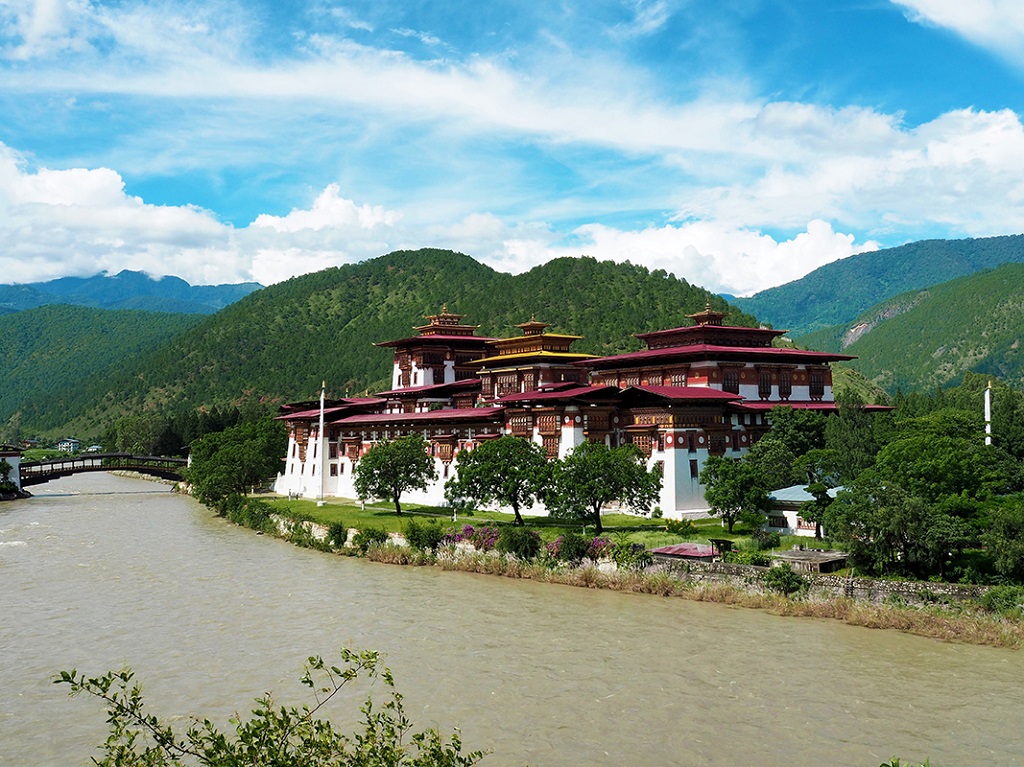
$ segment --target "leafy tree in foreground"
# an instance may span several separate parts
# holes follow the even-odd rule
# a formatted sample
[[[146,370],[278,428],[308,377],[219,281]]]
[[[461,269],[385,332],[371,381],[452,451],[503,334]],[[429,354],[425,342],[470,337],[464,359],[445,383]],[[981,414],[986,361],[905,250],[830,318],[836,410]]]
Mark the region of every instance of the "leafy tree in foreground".
[[[709,456],[698,480],[705,486],[705,498],[710,507],[709,514],[723,518],[731,534],[737,519],[750,519],[752,526],[760,526],[768,504],[768,491],[765,485],[763,474],[758,466],[750,462],[718,456]]]
[[[269,693],[257,699],[250,720],[233,719],[234,733],[223,732],[208,719],[193,718],[185,733],[145,710],[141,689],[128,668],[90,679],[74,670],[61,672],[54,683],[69,685],[72,697],[84,692],[105,702],[110,735],[101,747],[105,756],[92,761],[101,767],[162,767],[176,763],[217,767],[252,765],[287,767],[458,767],[477,764],[485,754],[479,750],[464,755],[458,731],[453,732],[448,742],[435,728],[413,733],[389,669],[381,665],[378,652],[355,652],[342,648],[342,666],[327,665],[320,657],[309,657],[301,682],[312,691],[315,705],[280,706]],[[378,707],[370,697],[363,704],[361,729],[350,736],[339,732],[329,721],[317,718],[319,711],[361,674],[384,683],[388,700]]]
[[[630,444],[611,449],[602,443],[584,442],[576,447],[564,460],[556,464],[553,485],[547,496],[547,503],[552,516],[575,517],[586,523],[594,525],[596,534],[602,533],[601,512],[606,505],[615,501],[623,502],[635,513],[648,512],[658,496],[662,478],[658,468],[647,470],[643,453],[637,446]]]
[[[537,444],[516,436],[508,435],[487,441],[471,451],[462,450],[457,456],[457,476],[447,482],[445,488],[449,502],[462,499],[475,505],[496,502],[513,510],[516,526],[524,525],[520,510],[524,506],[531,506],[544,490],[549,476],[549,465],[543,449]]]
[[[269,418],[240,424],[220,432],[208,434],[191,445],[191,463],[185,473],[187,481],[192,485],[192,493],[202,503],[218,508],[229,495],[247,493],[250,488],[277,474],[287,447],[287,434],[282,424]]]
[[[355,487],[360,499],[364,500],[371,497],[391,499],[395,506],[396,514],[401,514],[400,497],[406,491],[412,489],[425,490],[429,482],[434,480],[437,476],[432,457],[428,454],[426,441],[419,434],[409,434],[394,440],[385,440],[374,445],[358,461],[355,468]]]

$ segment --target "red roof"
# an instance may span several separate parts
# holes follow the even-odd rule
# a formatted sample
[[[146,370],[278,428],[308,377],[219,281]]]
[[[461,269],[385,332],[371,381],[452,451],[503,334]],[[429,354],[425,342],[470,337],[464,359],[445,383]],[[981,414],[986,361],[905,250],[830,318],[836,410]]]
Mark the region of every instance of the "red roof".
[[[439,392],[443,390],[470,388],[474,388],[480,385],[480,378],[472,378],[459,381],[413,387],[406,387],[387,391],[379,393],[379,396],[385,396],[429,393],[433,391]]]
[[[434,421],[445,423],[455,421],[490,420],[501,415],[504,411],[504,407],[448,409],[411,413],[379,413],[355,414],[338,420],[333,423],[340,426],[355,425],[378,424],[413,423]]]
[[[407,338],[374,343],[373,345],[379,347],[392,347],[402,345],[414,345],[418,342],[441,342],[445,343],[454,342],[475,342],[475,345],[484,346],[490,341],[497,340],[489,337],[476,336],[433,334],[425,334]]]
[[[744,399],[741,395],[731,393],[708,387],[694,386],[669,386],[640,385],[629,387],[623,390],[624,394],[630,391],[638,391],[673,400],[684,400],[693,401],[698,400],[733,401]]]
[[[715,554],[713,547],[707,545],[688,542],[661,547],[651,551],[655,554],[662,554],[693,559],[713,558]]]
[[[554,400],[588,396],[596,394],[617,395],[619,391],[618,387],[609,385],[595,386],[577,386],[573,388],[552,391],[548,390],[524,392],[506,395],[496,400],[502,403],[542,400]]]
[[[374,397],[372,398],[355,398],[348,400],[346,404],[329,407],[325,407],[323,411],[325,419],[330,416],[349,411],[356,408],[369,406],[378,407],[385,404],[385,400]],[[321,411],[319,407],[311,409],[286,413],[275,418],[275,420],[297,420],[318,419]]]
[[[796,410],[807,410],[834,411],[838,408],[835,402],[812,401],[808,402],[774,401],[747,401],[740,403],[736,403],[735,407],[743,410],[760,412],[769,410],[775,407],[789,407]]]
[[[573,364],[599,368],[610,367],[622,367],[622,363],[639,362],[665,358],[684,359],[696,358],[700,359],[763,358],[821,363],[835,361],[856,359],[855,356],[835,353],[811,351],[787,348],[722,346],[705,344],[692,345],[651,349],[582,361]]]

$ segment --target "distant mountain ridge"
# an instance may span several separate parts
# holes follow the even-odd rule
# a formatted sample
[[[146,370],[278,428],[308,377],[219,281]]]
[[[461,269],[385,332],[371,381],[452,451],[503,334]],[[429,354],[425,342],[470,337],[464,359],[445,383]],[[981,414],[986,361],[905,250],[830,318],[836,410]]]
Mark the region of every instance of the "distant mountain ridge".
[[[824,265],[798,280],[760,292],[751,297],[730,299],[734,305],[777,328],[788,329],[793,336],[801,336],[816,330],[852,323],[866,311],[887,299],[911,291],[920,290],[1003,264],[1024,262],[1024,234],[975,239],[955,240],[925,240],[887,249],[855,255]]]
[[[891,391],[901,388],[907,391],[957,384],[967,372],[990,375],[1016,388],[1024,386],[1024,264],[1008,263],[1001,266],[889,298],[851,322],[822,329],[799,338],[800,345],[830,351],[842,351],[859,357],[850,364],[873,383]]]
[[[584,336],[574,351],[607,354],[638,349],[642,346],[631,334],[691,324],[686,315],[701,311],[709,301],[717,310],[731,310],[722,299],[663,271],[587,258],[557,258],[518,276],[499,272],[463,254],[442,250],[399,251],[370,260],[297,277],[254,292],[125,365],[119,373],[103,369],[51,401],[24,407],[24,423],[42,431],[64,427],[80,435],[97,434],[123,414],[174,412],[206,406],[241,406],[247,403],[270,404],[316,396],[324,379],[331,397],[389,388],[393,357],[388,349],[374,349],[373,342],[410,337],[426,316],[443,308],[465,315],[482,336],[505,337],[519,334],[516,324],[535,318],[551,324],[551,331]],[[754,326],[755,318],[733,310],[729,323]],[[11,416],[0,411],[0,421]]]
[[[263,287],[255,282],[232,284],[193,286],[181,278],[170,276],[155,279],[140,271],[124,270],[115,275],[102,273],[89,277],[66,277],[44,282],[8,285],[0,285],[0,312],[9,313],[54,304],[66,304],[111,310],[137,309],[146,311],[193,314],[212,314]]]

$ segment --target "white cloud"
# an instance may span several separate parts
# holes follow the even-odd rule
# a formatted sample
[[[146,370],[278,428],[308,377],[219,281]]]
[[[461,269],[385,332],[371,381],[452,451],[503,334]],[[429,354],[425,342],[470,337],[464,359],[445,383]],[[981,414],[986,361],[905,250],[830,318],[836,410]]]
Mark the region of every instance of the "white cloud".
[[[770,166],[753,182],[732,184],[699,192],[681,206],[682,217],[728,221],[740,226],[794,228],[816,217],[879,236],[895,229],[907,237],[937,224],[954,233],[977,236],[1024,230],[1024,127],[1016,114],[1008,110],[993,112],[956,110],[910,130],[893,125],[887,141],[851,141],[846,152],[835,148],[810,161]]]
[[[513,262],[524,270],[558,256],[588,255],[600,260],[627,261],[652,269],[662,269],[690,282],[713,291],[744,295],[793,280],[826,263],[877,247],[875,242],[857,244],[853,235],[835,232],[826,221],[811,221],[804,231],[787,240],[778,241],[769,235],[710,221],[632,231],[625,231],[601,225],[586,225],[576,231],[579,243],[572,246],[554,246],[541,240],[511,240],[506,243],[506,256],[497,263],[506,268]]]
[[[125,193],[123,181],[117,173],[106,168],[26,171],[23,158],[0,143],[0,272],[7,283],[40,281],[68,275],[92,275],[102,270],[116,272],[126,268],[141,270],[157,276],[173,274],[197,284],[249,280],[248,268],[232,243],[232,231],[207,212],[193,207],[153,206]]]
[[[992,50],[1018,66],[1024,66],[1024,5],[1018,0],[892,0],[895,4],[907,10],[910,20],[920,23],[929,23],[950,30],[977,45]]]
[[[327,267],[365,260],[399,248],[440,247],[463,251],[502,271],[520,272],[558,256],[590,255],[603,260],[630,261],[653,269],[660,268],[707,288],[743,294],[791,279],[827,262],[864,248],[855,244],[853,236],[835,232],[828,223],[813,220],[802,233],[784,241],[723,223],[703,222],[627,231],[591,223],[574,231],[572,245],[559,244],[560,235],[543,222],[510,225],[491,213],[474,213],[449,223],[408,224],[400,212],[343,198],[337,185],[329,185],[304,209],[296,209],[284,216],[260,215],[247,227],[236,229],[217,221],[209,212],[192,207],[154,206],[125,193],[123,179],[110,168],[26,171],[24,159],[0,143],[0,271],[8,282],[34,282],[71,274],[84,275],[131,268],[159,276],[173,273],[197,285],[254,279],[266,285]]]

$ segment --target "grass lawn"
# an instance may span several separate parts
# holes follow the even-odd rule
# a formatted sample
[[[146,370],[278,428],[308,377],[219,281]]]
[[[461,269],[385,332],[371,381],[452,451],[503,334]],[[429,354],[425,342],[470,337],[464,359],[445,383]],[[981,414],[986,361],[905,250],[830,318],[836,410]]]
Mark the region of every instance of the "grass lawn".
[[[339,523],[354,529],[381,528],[389,532],[403,532],[410,518],[419,521],[435,519],[444,527],[458,527],[467,524],[477,527],[490,524],[499,525],[511,524],[515,518],[513,514],[491,511],[461,512],[453,522],[450,509],[403,504],[403,515],[396,515],[392,505],[381,503],[367,504],[364,510],[358,501],[335,499],[325,501],[323,506],[317,506],[316,501],[271,496],[264,498],[283,514],[300,516],[325,525]],[[665,520],[625,514],[602,515],[603,535],[618,543],[642,543],[649,549],[684,542],[706,543],[712,538],[733,540],[738,548],[750,544],[750,531],[740,524],[730,534],[718,518],[695,520],[691,534],[680,535],[668,532]],[[526,525],[537,529],[547,542],[568,531],[580,532],[581,526],[568,520],[523,515]],[[795,542],[808,543],[809,539],[783,538],[783,548],[790,548]]]

